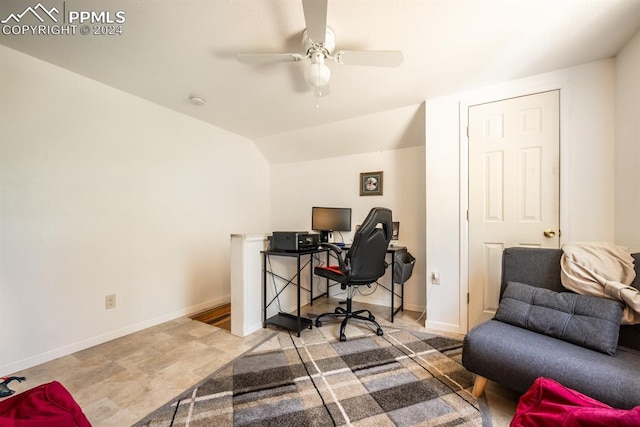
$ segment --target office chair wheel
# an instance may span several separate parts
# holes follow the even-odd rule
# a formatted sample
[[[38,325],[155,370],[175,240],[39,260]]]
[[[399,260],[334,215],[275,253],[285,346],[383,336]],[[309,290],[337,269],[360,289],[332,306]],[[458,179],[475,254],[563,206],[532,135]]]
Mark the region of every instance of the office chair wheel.
[[[346,336],[343,332],[341,335],[340,333],[340,338],[339,338],[341,342],[345,342],[346,340]]]
[[[377,335],[379,336],[383,336],[384,333],[382,329],[380,328],[378,328],[376,332]]]
[[[316,320],[315,322],[315,326],[317,327],[321,327],[322,326],[322,322],[320,320]]]

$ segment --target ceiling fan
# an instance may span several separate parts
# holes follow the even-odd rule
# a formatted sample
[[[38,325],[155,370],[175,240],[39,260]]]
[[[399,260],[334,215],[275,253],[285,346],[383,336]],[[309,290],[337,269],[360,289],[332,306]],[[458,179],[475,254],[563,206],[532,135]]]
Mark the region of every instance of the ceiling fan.
[[[317,97],[329,95],[329,83],[331,71],[325,63],[325,59],[330,59],[341,65],[357,65],[387,67],[398,67],[404,59],[401,51],[353,51],[341,50],[333,54],[335,47],[335,36],[332,30],[326,26],[328,0],[302,0],[306,27],[302,36],[302,48],[304,53],[265,53],[243,54],[237,55],[238,62],[255,65],[282,62],[297,62],[309,59],[309,64],[304,73],[305,81],[314,88]]]

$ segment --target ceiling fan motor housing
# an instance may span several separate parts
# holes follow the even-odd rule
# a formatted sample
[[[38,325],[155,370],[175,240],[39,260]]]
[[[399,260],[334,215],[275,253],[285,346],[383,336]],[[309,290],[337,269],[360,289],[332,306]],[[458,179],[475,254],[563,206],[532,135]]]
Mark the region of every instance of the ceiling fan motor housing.
[[[316,43],[310,39],[308,35],[308,31],[305,29],[302,36],[302,45],[303,51],[309,54],[315,51],[324,51],[326,55],[330,55],[335,48],[335,36],[332,30],[328,26],[326,29],[325,43]]]

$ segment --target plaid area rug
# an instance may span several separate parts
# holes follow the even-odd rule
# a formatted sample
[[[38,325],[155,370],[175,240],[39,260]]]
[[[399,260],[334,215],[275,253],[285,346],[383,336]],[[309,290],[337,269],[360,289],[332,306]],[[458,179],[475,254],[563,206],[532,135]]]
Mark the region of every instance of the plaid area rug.
[[[381,338],[367,328],[357,328],[362,335],[350,333],[346,342],[335,341],[330,327],[302,331],[301,338],[287,332],[277,332],[259,345],[208,377],[199,384],[140,421],[136,426],[320,426],[344,425],[381,426],[391,425],[406,426],[422,425],[435,426],[482,426],[482,416],[479,403],[470,393],[474,377],[458,363],[462,345],[461,341],[430,334],[387,328]]]

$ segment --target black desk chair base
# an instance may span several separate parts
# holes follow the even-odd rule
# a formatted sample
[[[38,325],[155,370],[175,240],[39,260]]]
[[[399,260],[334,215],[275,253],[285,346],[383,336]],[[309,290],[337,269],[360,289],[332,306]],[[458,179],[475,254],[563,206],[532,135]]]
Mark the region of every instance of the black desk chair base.
[[[346,301],[346,309],[341,307],[336,307],[334,312],[330,313],[324,313],[318,316],[315,321],[315,327],[322,327],[321,317],[330,316],[340,318],[345,318],[341,321],[339,340],[345,342],[346,338],[345,330],[349,319],[354,319],[370,323],[376,327],[376,334],[382,337],[384,333],[381,327],[375,320],[375,316],[368,310],[364,309],[362,310],[352,311],[352,298],[350,294]],[[366,313],[366,316],[361,315]]]

